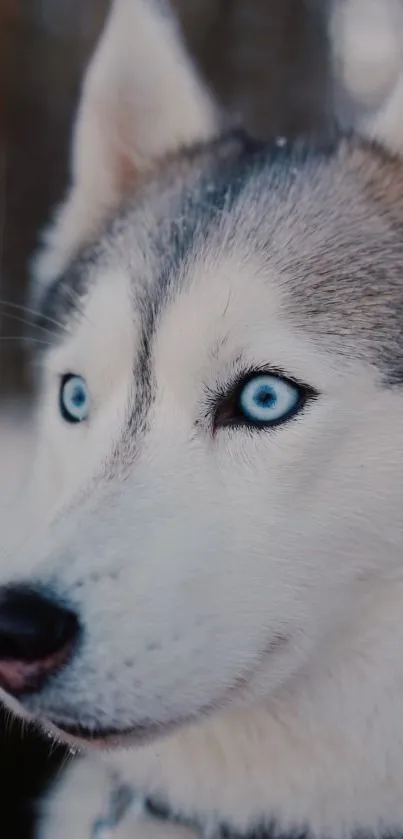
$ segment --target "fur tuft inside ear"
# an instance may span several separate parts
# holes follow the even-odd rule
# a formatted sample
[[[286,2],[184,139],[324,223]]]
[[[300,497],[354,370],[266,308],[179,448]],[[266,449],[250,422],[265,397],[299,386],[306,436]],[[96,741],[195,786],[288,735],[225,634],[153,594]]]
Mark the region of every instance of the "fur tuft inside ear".
[[[49,282],[59,274],[80,246],[93,237],[103,220],[121,200],[125,192],[141,174],[151,169],[160,158],[186,144],[211,138],[218,129],[218,119],[215,107],[206,88],[198,78],[181,41],[180,34],[170,9],[157,0],[113,0],[104,32],[86,73],[73,139],[72,170],[72,183],[69,194],[44,238],[45,249],[35,258],[33,268],[34,280],[40,284]]]
[[[332,10],[330,28],[330,36],[336,83],[336,94],[341,100],[342,120],[363,136],[377,141],[391,152],[403,155],[403,0],[332,0]]]

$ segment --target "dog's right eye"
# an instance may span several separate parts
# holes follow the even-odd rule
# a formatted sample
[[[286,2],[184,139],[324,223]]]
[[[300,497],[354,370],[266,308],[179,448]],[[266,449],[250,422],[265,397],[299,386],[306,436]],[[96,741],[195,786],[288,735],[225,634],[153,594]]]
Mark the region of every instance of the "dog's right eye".
[[[88,389],[85,380],[80,376],[73,374],[67,374],[63,376],[60,387],[59,401],[60,411],[64,420],[70,423],[80,423],[88,419],[90,411],[90,398]]]
[[[215,411],[214,422],[215,429],[225,426],[235,427],[245,427],[259,429],[269,429],[284,423],[293,417],[301,410],[308,400],[316,395],[312,389],[273,372],[255,371],[244,377],[225,395],[220,399]]]

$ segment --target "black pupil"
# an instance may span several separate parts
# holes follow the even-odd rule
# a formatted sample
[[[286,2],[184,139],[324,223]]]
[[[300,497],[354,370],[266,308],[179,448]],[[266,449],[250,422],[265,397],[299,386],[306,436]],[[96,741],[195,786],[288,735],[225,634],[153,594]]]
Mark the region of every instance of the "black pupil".
[[[266,386],[260,389],[255,399],[256,402],[261,406],[266,407],[270,407],[276,401],[276,397],[272,389]]]
[[[85,402],[85,395],[84,390],[81,385],[77,385],[74,390],[72,399],[75,406],[77,407],[81,407]]]

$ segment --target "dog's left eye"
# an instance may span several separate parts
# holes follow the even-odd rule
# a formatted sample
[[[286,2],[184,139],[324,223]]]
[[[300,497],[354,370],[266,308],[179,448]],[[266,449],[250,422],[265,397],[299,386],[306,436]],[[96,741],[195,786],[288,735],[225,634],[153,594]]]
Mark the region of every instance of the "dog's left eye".
[[[307,401],[308,389],[279,375],[258,373],[251,375],[239,383],[237,387],[228,395],[221,400],[216,411],[214,424],[216,428],[222,426],[251,426],[260,428],[271,427],[285,422],[297,413]]]
[[[80,376],[72,374],[66,374],[62,379],[60,389],[59,402],[61,414],[66,421],[72,423],[78,423],[82,422],[88,418],[90,410],[90,398],[88,389],[84,379]]]

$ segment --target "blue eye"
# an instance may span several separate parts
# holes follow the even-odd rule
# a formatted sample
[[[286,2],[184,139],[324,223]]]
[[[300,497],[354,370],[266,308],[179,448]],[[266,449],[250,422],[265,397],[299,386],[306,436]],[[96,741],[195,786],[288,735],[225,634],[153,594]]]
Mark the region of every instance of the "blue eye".
[[[90,398],[87,386],[83,378],[77,375],[72,374],[68,374],[63,377],[61,385],[59,401],[61,414],[66,421],[72,423],[78,423],[82,422],[88,418],[90,410]]]
[[[218,402],[214,417],[214,429],[224,426],[239,427],[245,426],[259,428],[266,428],[275,426],[285,422],[297,413],[304,405],[308,399],[317,395],[313,389],[301,384],[297,384],[281,375],[258,372],[247,376]]]
[[[247,422],[258,425],[272,425],[284,421],[296,412],[301,403],[301,389],[295,384],[283,378],[273,375],[260,374],[252,377],[243,385],[238,394],[238,406],[241,414]]]
[[[258,425],[272,425],[284,421],[296,412],[301,403],[302,395],[301,388],[286,379],[273,375],[260,374],[252,377],[242,386],[238,393],[238,409],[247,422]]]

